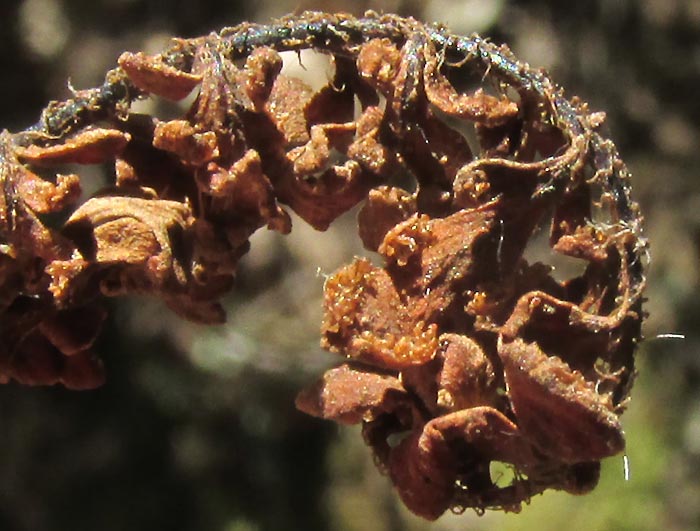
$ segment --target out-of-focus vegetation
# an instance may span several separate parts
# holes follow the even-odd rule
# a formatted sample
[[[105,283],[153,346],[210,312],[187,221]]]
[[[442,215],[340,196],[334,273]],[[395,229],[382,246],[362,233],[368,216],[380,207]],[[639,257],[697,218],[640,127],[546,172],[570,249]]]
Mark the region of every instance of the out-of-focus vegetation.
[[[538,497],[518,515],[448,515],[431,526],[409,514],[376,470],[355,429],[340,429],[294,411],[294,394],[336,359],[318,348],[322,278],[360,250],[352,212],[321,235],[298,222],[289,238],[260,232],[243,264],[235,293],[229,298],[229,324],[208,330],[181,322],[163,307],[147,300],[118,301],[98,348],[107,363],[108,383],[97,391],[78,393],[59,389],[34,389],[8,385],[0,387],[0,529],[9,531],[90,530],[366,530],[433,529],[514,530],[700,530],[700,177],[700,0],[591,0],[586,2],[481,0],[294,1],[284,0],[254,2],[123,0],[4,0],[0,5],[3,82],[0,86],[0,125],[14,131],[35,122],[45,102],[68,95],[67,80],[77,89],[97,85],[123,49],[157,51],[170,35],[193,36],[247,19],[261,21],[299,9],[349,10],[357,14],[368,8],[447,23],[455,33],[480,32],[510,44],[520,58],[547,68],[559,83],[608,114],[608,126],[634,176],[636,195],[645,213],[652,254],[644,344],[639,349],[639,376],[625,421],[631,474],[625,482],[622,457],[606,461],[599,489],[585,498],[553,493]],[[656,334],[685,333],[685,340],[655,339]]]

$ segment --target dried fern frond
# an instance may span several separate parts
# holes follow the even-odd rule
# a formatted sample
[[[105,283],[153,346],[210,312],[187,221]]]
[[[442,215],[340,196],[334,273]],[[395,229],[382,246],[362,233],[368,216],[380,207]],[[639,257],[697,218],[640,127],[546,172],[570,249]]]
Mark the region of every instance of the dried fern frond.
[[[359,258],[326,280],[322,346],[347,360],[298,396],[298,407],[310,414],[344,423],[362,423],[365,439],[411,511],[432,520],[451,508],[518,510],[522,502],[550,487],[580,494],[596,486],[600,459],[623,451],[624,440],[619,421],[634,375],[634,347],[640,336],[646,246],[638,207],[631,197],[629,174],[613,143],[600,130],[605,117],[575,98],[570,100],[544,73],[516,60],[508,50],[480,38],[452,36],[446,28],[388,15],[352,16],[306,13],[268,25],[243,24],[205,37],[175,41],[159,55],[124,53],[101,87],[76,92],[70,100],[51,103],[33,128],[0,135],[0,378],[28,384],[62,384],[74,388],[93,388],[103,380],[101,364],[91,349],[105,315],[100,302],[107,297],[139,292],[156,296],[185,318],[204,323],[224,322],[219,298],[231,288],[237,263],[247,250],[249,237],[262,226],[285,234],[291,230],[289,208],[317,230],[325,230],[340,214],[363,202],[357,229],[366,248],[381,255],[383,268]],[[331,57],[333,76],[319,91],[281,72],[280,51],[310,49]],[[567,280],[556,279],[547,263],[528,263],[524,254],[542,227],[548,227],[551,251],[580,261],[581,273]],[[80,201],[80,175],[59,173],[66,164],[112,164],[115,182],[97,195]],[[166,121],[131,110],[133,101],[144,98],[183,99],[195,90],[197,98],[181,118]],[[491,463],[504,462],[515,471],[512,480],[503,486],[490,476]]]

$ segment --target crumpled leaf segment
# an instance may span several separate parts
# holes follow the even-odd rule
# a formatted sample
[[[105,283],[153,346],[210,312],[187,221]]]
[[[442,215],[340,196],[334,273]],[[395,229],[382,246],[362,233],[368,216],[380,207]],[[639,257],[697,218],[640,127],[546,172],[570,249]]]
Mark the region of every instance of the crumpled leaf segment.
[[[75,92],[70,100],[51,103],[33,128],[0,139],[0,380],[88,388],[101,384],[103,368],[91,349],[104,318],[103,298],[130,293],[155,295],[187,320],[219,324],[225,317],[218,300],[230,289],[238,260],[247,252],[249,236],[263,226],[284,233],[291,231],[290,209],[317,230],[324,230],[342,213],[361,203],[357,229],[364,244],[379,260],[359,258],[326,279],[322,346],[346,359],[298,396],[298,407],[309,414],[343,423],[361,424],[364,437],[408,508],[429,520],[463,508],[518,510],[522,502],[548,488],[583,494],[596,486],[600,460],[625,449],[620,420],[634,376],[633,350],[640,334],[645,245],[626,169],[613,144],[600,132],[604,116],[576,99],[568,100],[545,74],[517,61],[506,48],[395,16],[304,14],[267,25],[245,24],[197,39],[177,40],[162,54],[124,53],[101,87]],[[283,73],[280,51],[312,48],[331,57],[334,72],[319,91]],[[197,97],[181,118],[165,120],[131,111],[132,100],[149,97],[181,100],[193,92]],[[107,164],[115,180],[94,197],[81,197],[79,165]],[[579,264],[579,272],[562,281],[546,262],[566,256]],[[548,230],[548,252],[529,252]]]

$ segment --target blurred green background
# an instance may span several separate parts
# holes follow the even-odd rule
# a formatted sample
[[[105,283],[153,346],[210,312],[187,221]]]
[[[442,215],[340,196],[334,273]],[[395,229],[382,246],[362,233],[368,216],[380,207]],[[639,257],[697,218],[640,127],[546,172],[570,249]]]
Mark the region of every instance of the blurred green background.
[[[510,45],[520,58],[546,69],[572,94],[607,112],[610,131],[634,175],[636,195],[643,207],[652,256],[644,342],[639,351],[639,376],[625,420],[631,476],[625,482],[622,457],[607,460],[599,488],[584,498],[549,492],[534,499],[519,515],[447,515],[431,525],[406,512],[384,478],[375,469],[357,429],[340,427],[303,416],[293,406],[295,393],[337,359],[318,348],[322,278],[362,250],[355,236],[353,213],[343,217],[326,233],[317,233],[298,222],[289,238],[260,231],[242,265],[235,292],[228,298],[229,324],[208,329],[181,322],[157,302],[138,298],[112,303],[112,316],[98,346],[107,366],[108,383],[99,390],[79,393],[57,388],[0,387],[0,531],[177,530],[189,531],[354,530],[687,530],[700,529],[700,361],[699,350],[700,154],[700,0],[528,0],[261,1],[163,0],[3,0],[0,6],[0,126],[16,131],[35,122],[47,101],[68,96],[67,81],[79,89],[99,84],[122,50],[158,51],[171,35],[192,37],[244,20],[262,21],[302,9],[390,11],[448,24],[455,33],[479,32]],[[685,340],[656,339],[663,333],[685,333]]]

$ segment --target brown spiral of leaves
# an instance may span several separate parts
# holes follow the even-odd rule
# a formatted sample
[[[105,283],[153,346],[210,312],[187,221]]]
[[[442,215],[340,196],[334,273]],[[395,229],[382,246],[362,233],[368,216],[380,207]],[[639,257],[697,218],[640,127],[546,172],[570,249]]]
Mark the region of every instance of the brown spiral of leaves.
[[[50,103],[34,128],[0,136],[0,378],[28,384],[61,384],[86,389],[102,383],[102,367],[90,349],[104,319],[102,298],[130,293],[154,294],[185,318],[204,323],[221,323],[225,315],[217,300],[231,287],[238,260],[247,252],[249,236],[263,226],[287,234],[291,229],[288,207],[317,230],[324,230],[342,213],[362,202],[357,225],[364,247],[380,256],[383,267],[359,258],[326,279],[322,346],[346,359],[298,396],[297,407],[310,414],[342,423],[362,423],[364,438],[410,510],[431,520],[450,508],[517,510],[522,502],[550,487],[582,494],[596,486],[600,460],[624,450],[624,436],[619,422],[634,376],[633,350],[640,336],[645,244],[626,169],[613,144],[600,133],[604,117],[576,99],[569,101],[547,76],[514,59],[507,48],[395,16],[350,16],[307,13],[268,25],[245,24],[202,38],[176,41],[159,56],[125,52],[100,88],[76,92],[71,100]],[[308,48],[329,55],[335,68],[331,80],[317,92],[281,71],[280,51]],[[112,164],[115,178],[112,186],[79,204],[81,177],[59,173],[66,164]],[[525,253],[546,226],[552,255],[571,257],[581,265],[580,272],[565,280],[555,278],[551,265],[526,260]],[[137,98],[183,99],[194,90],[197,98],[182,118],[165,121],[130,109]],[[492,464],[500,463],[513,470],[509,478],[497,477]]]

